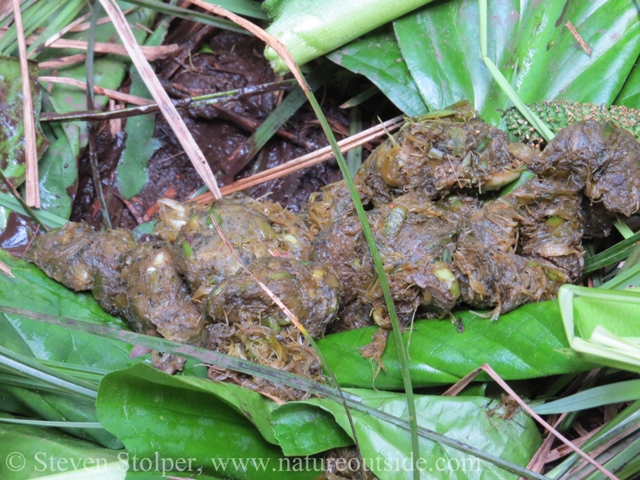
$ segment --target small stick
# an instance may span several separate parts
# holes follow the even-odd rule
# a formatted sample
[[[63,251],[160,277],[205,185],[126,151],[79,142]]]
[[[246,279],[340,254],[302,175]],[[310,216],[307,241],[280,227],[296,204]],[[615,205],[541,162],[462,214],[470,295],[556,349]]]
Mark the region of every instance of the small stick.
[[[144,55],[141,48],[136,41],[123,13],[115,0],[99,0],[105,9],[124,44],[127,52],[157,104],[162,106],[162,112],[195,168],[215,198],[222,198],[217,182],[209,164],[171,101]]]
[[[217,102],[226,102],[238,99],[247,96],[265,93],[284,89],[295,83],[295,80],[286,80],[281,82],[276,82],[242,88],[233,90],[186,98],[172,101],[176,108],[185,108],[192,106]],[[41,113],[40,122],[68,121],[83,120],[108,120],[116,118],[125,118],[133,116],[151,113],[161,111],[156,103],[145,106],[125,108],[116,112],[100,112],[88,111],[72,112],[65,114],[59,114],[48,112]]]
[[[40,208],[38,161],[36,145],[36,136],[35,121],[33,113],[33,101],[31,93],[31,82],[30,80],[25,41],[19,0],[13,0],[14,16],[17,34],[18,45],[22,82],[23,104],[24,132],[26,175],[26,205]]]
[[[570,20],[565,25],[569,30],[572,34],[576,40],[587,54],[588,56],[592,56],[592,51],[591,47],[587,44],[574,26]]]
[[[95,85],[93,87],[95,94],[104,95],[115,100],[118,100],[135,105],[141,106],[154,104],[152,100],[147,99],[106,88]],[[52,76],[40,76],[37,81],[44,82],[48,82],[75,86],[85,90],[88,88],[86,83],[72,78]]]
[[[132,215],[137,223],[139,224],[145,223],[144,219],[141,217],[139,212],[135,206],[121,194],[115,190],[112,190],[111,193],[119,199],[125,205]]]

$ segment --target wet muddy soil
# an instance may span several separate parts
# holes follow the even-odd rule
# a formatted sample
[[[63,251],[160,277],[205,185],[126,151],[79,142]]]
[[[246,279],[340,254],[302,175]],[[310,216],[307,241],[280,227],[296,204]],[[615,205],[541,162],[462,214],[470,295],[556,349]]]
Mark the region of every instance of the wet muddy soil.
[[[303,106],[283,127],[285,134],[275,135],[254,158],[245,155],[247,141],[260,123],[265,120],[288,92],[279,91],[248,96],[216,106],[208,105],[182,110],[183,119],[206,157],[221,187],[236,180],[276,166],[328,144],[309,105]],[[177,21],[164,43],[177,43],[184,48],[177,57],[157,62],[156,72],[170,96],[177,99],[258,85],[278,81],[262,54],[264,44],[254,37],[220,30],[184,21]],[[135,197],[128,200],[118,193],[115,171],[125,143],[125,132],[113,136],[106,121],[96,127],[100,173],[113,227],[131,228],[151,218],[157,211],[157,199],[164,197],[185,200],[203,185],[173,133],[161,115],[157,115],[154,137],[162,143],[150,160],[148,168],[149,181]],[[248,193],[255,197],[266,195],[296,211],[307,201],[310,193],[342,178],[334,159],[321,164],[252,188]],[[349,131],[349,110],[339,109],[340,104],[369,87],[364,78],[354,77],[327,83],[316,92],[322,103],[323,109],[338,139],[346,137]],[[88,154],[80,159],[78,188],[71,217],[73,221],[83,220],[97,227],[102,224],[102,210],[95,193]],[[378,95],[361,105],[364,129],[379,122],[378,118],[386,119],[399,113],[382,95]]]

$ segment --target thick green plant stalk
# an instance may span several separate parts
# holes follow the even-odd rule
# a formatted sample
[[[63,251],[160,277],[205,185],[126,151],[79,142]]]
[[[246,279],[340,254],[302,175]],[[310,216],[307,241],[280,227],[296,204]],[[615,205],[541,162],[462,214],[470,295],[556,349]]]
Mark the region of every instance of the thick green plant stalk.
[[[330,52],[372,30],[432,1],[430,0],[398,0],[391,2],[387,0],[318,0],[311,2],[307,0],[269,0],[262,5],[274,21],[266,31],[284,44],[296,63],[301,65]],[[283,74],[289,71],[289,67],[271,47],[266,47],[265,55],[276,72]]]
[[[554,133],[576,122],[591,119],[601,122],[612,122],[631,133],[640,141],[640,111],[623,106],[614,106],[598,105],[591,103],[583,103],[563,101],[545,101],[527,106],[543,120]],[[542,135],[517,109],[511,108],[505,114],[503,118],[508,132],[523,142],[535,146],[545,143]]]

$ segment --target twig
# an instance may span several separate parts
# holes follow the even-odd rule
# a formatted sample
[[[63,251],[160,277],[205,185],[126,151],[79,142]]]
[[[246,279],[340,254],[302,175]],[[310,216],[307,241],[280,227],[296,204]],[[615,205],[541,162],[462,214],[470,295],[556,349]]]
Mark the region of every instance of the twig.
[[[334,157],[330,146],[327,146],[297,158],[281,165],[259,173],[247,178],[242,179],[221,188],[222,195],[226,195],[249,188],[253,186],[286,176],[294,172],[323,162]],[[402,125],[403,121],[403,117],[399,116],[381,124],[363,131],[356,135],[346,138],[338,143],[342,152],[346,152],[361,145],[365,144],[374,139],[386,135],[386,132],[394,131]],[[196,197],[192,200],[199,203],[205,203],[211,200],[211,194],[207,192]]]
[[[286,80],[284,81],[246,87],[223,92],[220,92],[177,100],[172,100],[173,104],[176,108],[186,108],[192,106],[217,102],[226,102],[238,99],[247,96],[276,91],[287,88],[296,80]],[[49,112],[42,113],[40,117],[40,122],[76,121],[77,120],[108,120],[116,118],[124,118],[156,112],[161,110],[155,102],[147,106],[126,108],[115,112],[95,112],[89,111],[60,114]]]
[[[139,225],[145,223],[145,220],[141,217],[139,212],[135,206],[128,200],[122,195],[118,192],[112,189],[111,193],[119,199],[120,199],[130,212],[136,221]]]
[[[40,208],[39,179],[37,157],[36,138],[35,121],[33,113],[33,101],[31,93],[31,85],[21,13],[19,0],[13,0],[14,18],[16,27],[22,82],[23,104],[24,132],[26,176],[26,205]]]
[[[587,44],[574,26],[570,20],[565,25],[569,30],[588,56],[592,56],[592,51],[591,47]]]
[[[159,81],[142,52],[141,48],[137,43],[122,11],[114,0],[99,0],[112,21],[132,61],[157,104],[162,106],[161,111],[174,132],[195,168],[215,198],[221,198],[221,194],[210,166],[167,94],[162,87]]]
[[[221,114],[224,118],[224,119],[232,122],[249,132],[253,133],[260,127],[261,123],[245,116],[226,109],[220,105],[216,104],[213,104],[213,108]],[[278,129],[275,133],[281,137],[305,148],[309,148],[310,147],[309,143],[300,139],[295,135],[282,129]],[[236,157],[234,157],[235,151],[227,161],[229,162]],[[244,143],[239,148],[245,147]]]
[[[94,93],[100,95],[104,95],[115,100],[118,100],[135,105],[141,106],[153,104],[153,101],[151,100],[102,87],[94,85],[93,86]],[[85,90],[87,89],[87,83],[72,78],[52,76],[40,76],[37,81],[44,82],[48,82],[68,85],[72,85]]]

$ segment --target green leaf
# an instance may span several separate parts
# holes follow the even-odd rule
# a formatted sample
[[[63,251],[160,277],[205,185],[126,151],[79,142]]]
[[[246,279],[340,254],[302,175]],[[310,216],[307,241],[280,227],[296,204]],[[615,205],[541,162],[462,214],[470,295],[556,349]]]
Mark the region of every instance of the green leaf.
[[[505,412],[485,397],[455,397],[415,396],[418,413],[418,422],[420,426],[459,440],[520,465],[526,465],[541,443],[541,439],[535,424],[526,414],[520,412],[508,421],[501,417]],[[366,414],[351,410],[363,459],[367,466],[382,480],[411,479],[410,441],[406,431]],[[417,466],[422,470],[420,479],[518,479],[517,475],[506,472],[488,463],[461,452],[420,437],[421,458]],[[340,404],[324,399],[311,399],[304,402],[287,403],[273,412],[274,429],[286,452],[289,447],[301,454],[314,452],[315,446],[312,442],[304,443],[296,439],[290,427],[291,417],[299,419],[306,405],[309,420],[315,423],[319,409],[329,412],[346,433],[351,432],[345,411]],[[396,393],[349,389],[348,392],[358,394],[366,405],[399,416],[406,415],[406,403],[404,396]],[[497,408],[492,416],[491,408]]]
[[[640,327],[636,319],[640,310],[640,291],[632,290],[623,291],[611,289],[607,283],[602,288],[596,289],[567,284],[560,288],[558,297],[566,334],[570,346],[584,358],[597,364],[640,373]],[[633,267],[627,273],[634,271]]]
[[[123,441],[130,455],[141,459],[158,457],[162,459],[193,459],[190,470],[183,470],[182,477],[188,472],[200,471],[207,474],[243,479],[257,478],[266,479],[305,479],[319,474],[301,471],[283,473],[278,471],[282,454],[280,448],[268,442],[274,439],[269,420],[275,404],[255,392],[235,385],[215,383],[208,380],[167,375],[147,365],[140,364],[129,369],[108,374],[101,383],[97,403],[100,422]]]
[[[12,211],[28,216],[29,214],[14,196],[0,191],[0,204],[2,207],[3,212],[0,216],[0,224],[3,230],[6,226],[6,220],[11,212]],[[67,223],[67,220],[44,210],[39,210],[36,215],[40,220],[44,224],[51,228],[59,228],[63,226]]]
[[[404,334],[405,344],[411,336],[409,353],[412,381],[415,387],[454,383],[480,365],[489,363],[504,380],[534,378],[565,373],[589,370],[593,365],[579,359],[576,354],[565,351],[569,346],[556,300],[525,305],[500,317],[496,322],[476,316],[470,312],[457,312],[455,316],[461,318],[464,325],[464,333],[459,333],[456,326],[447,320],[427,320],[415,322],[413,331]],[[359,355],[359,349],[370,342],[375,326],[331,335],[317,342],[330,365],[334,369],[341,385],[366,388],[397,389],[403,386],[396,350],[392,342],[388,342],[385,353],[382,358],[387,371],[380,371],[376,377],[377,365]],[[481,375],[477,380],[487,380],[487,376]]]
[[[56,125],[45,125],[44,129],[50,142],[50,146],[42,157],[39,163],[40,192],[41,208],[66,220],[70,217],[73,199],[69,192],[74,192],[78,175],[75,155],[71,148],[62,128]]]
[[[586,274],[594,271],[600,268],[611,265],[620,260],[627,258],[640,241],[640,231],[630,237],[619,242],[615,245],[598,254],[586,259],[583,273]]]
[[[303,65],[344,45],[348,42],[356,39],[376,28],[430,2],[432,0],[406,0],[391,2],[384,0],[353,0],[346,2],[342,0],[317,0],[313,2],[306,0],[288,0],[284,2],[277,0],[272,8],[268,3],[266,7],[270,16],[276,17],[266,31],[284,44],[297,65]],[[271,63],[272,68],[278,73],[283,74],[289,70],[285,63],[269,45],[265,50],[265,56]]]
[[[629,75],[626,80],[624,85],[614,103],[618,105],[624,106],[636,109],[640,108],[640,68],[636,61]]]
[[[24,124],[22,82],[19,59],[11,57],[0,57],[0,169],[5,176],[15,187],[23,182],[25,177]],[[37,120],[40,115],[41,104],[40,95],[40,89],[36,87],[35,80],[39,74],[36,62],[29,62],[29,76],[32,81],[31,92],[33,99],[34,115],[36,119],[36,146],[38,157],[42,155],[49,143],[43,133]]]
[[[340,65],[356,73],[362,74],[382,90],[389,99],[408,116],[416,116],[428,113],[428,108],[418,92],[418,88],[411,76],[406,64],[403,59],[397,42],[390,27],[385,27],[369,35],[365,36],[330,54],[328,58]]]
[[[613,384],[599,386],[541,405],[533,407],[533,410],[540,415],[554,414],[561,413],[579,411],[611,404],[633,401],[640,399],[640,380],[630,380]]]
[[[12,315],[0,314],[0,346],[27,357],[54,362],[63,362],[69,367],[77,366],[111,370],[125,368],[141,360],[129,358],[131,346],[111,340],[107,340],[81,332],[66,330]],[[123,321],[107,314],[89,294],[78,294],[49,278],[36,267],[1,250],[0,259],[12,269],[15,279],[0,274],[0,305],[17,307],[27,305],[35,311],[45,313],[70,315],[94,323],[122,328],[127,328]],[[40,417],[48,420],[97,421],[95,407],[92,401],[80,397],[57,392],[39,392],[16,386],[2,385],[0,389]],[[120,445],[113,437],[104,431],[68,429],[70,433],[94,440],[111,447]]]
[[[15,480],[23,480],[67,473],[70,478],[100,478],[106,480],[124,480],[127,464],[119,459],[127,452],[120,452],[100,447],[91,442],[83,441],[65,434],[56,429],[31,426],[0,423],[0,477]],[[6,414],[0,414],[1,418],[13,418]]]
[[[618,95],[640,52],[640,27],[636,6],[627,0],[596,0],[588,2],[496,0],[489,2],[488,58],[497,66],[525,103],[556,99],[611,104]],[[503,110],[512,105],[507,97],[496,85],[481,59],[477,0],[458,0],[428,5],[419,11],[396,21],[394,27],[405,62],[429,110],[441,109],[461,99],[470,99],[485,121],[496,124]],[[588,56],[565,25],[569,20],[594,52]],[[374,46],[355,50],[353,62],[375,55]],[[372,78],[386,73],[383,66],[362,73]],[[383,92],[393,100],[394,93],[384,85],[378,85]],[[626,89],[638,89],[630,83]],[[355,42],[343,48],[349,50]]]
[[[608,422],[581,446],[582,451],[588,454],[592,452],[597,448],[609,442],[613,444],[635,432],[640,428],[640,401],[636,401],[621,412],[614,418]],[[582,457],[575,453],[571,453],[563,462],[548,473],[549,478],[559,478],[574,467],[578,463],[583,461]],[[635,478],[633,477],[624,477],[620,476],[619,478]],[[617,474],[619,473],[614,470],[610,470]],[[606,455],[606,448],[604,451]]]
[[[352,445],[354,443],[350,436],[337,424],[333,416],[325,410],[311,407],[304,403],[291,402],[278,408],[272,415],[273,428],[275,429],[275,435],[286,456],[300,455],[310,455],[318,453],[334,448]]]
[[[162,144],[159,140],[153,137],[155,128],[156,113],[127,118],[125,130],[127,136],[122,154],[116,170],[116,176],[120,192],[127,198],[131,198],[139,193],[148,180],[147,168],[150,159],[155,152]],[[130,94],[150,99],[151,96],[137,70],[132,70]]]

